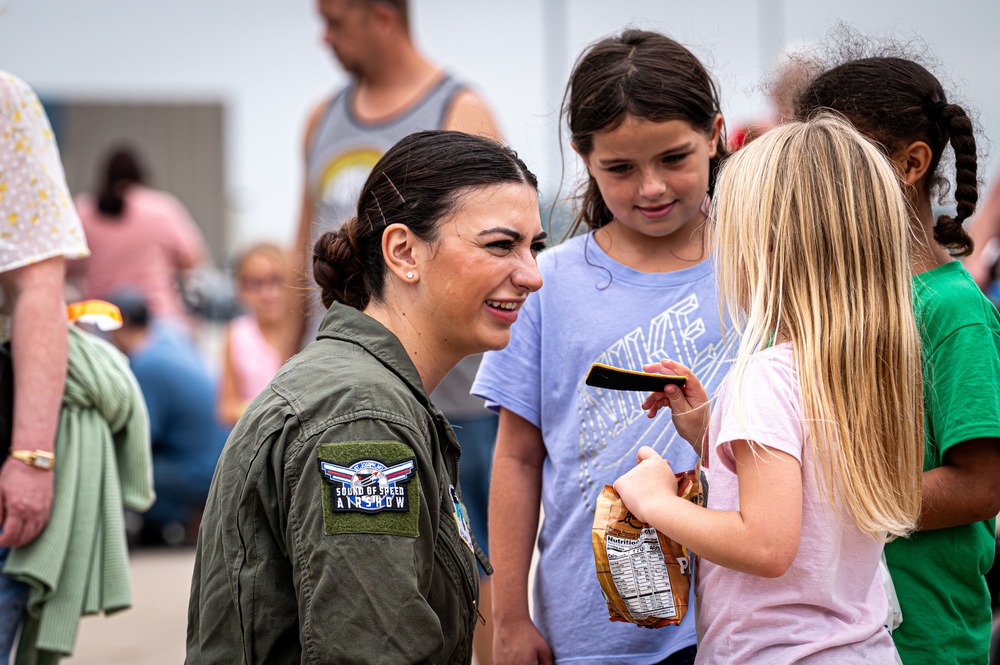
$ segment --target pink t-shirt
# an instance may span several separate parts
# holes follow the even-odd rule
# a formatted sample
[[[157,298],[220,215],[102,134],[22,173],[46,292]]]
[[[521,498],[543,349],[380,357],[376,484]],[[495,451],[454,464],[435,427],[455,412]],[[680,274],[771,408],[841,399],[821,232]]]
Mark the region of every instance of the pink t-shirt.
[[[754,355],[743,372],[742,385],[736,386],[732,373],[723,383],[710,422],[707,451],[707,507],[717,510],[739,510],[739,489],[730,441],[751,440],[796,457],[802,466],[803,505],[801,537],[797,556],[784,576],[773,579],[737,572],[699,558],[696,587],[699,642],[697,663],[729,664],[835,663],[839,665],[897,663],[893,641],[883,625],[887,610],[887,601],[878,568],[883,545],[860,531],[846,511],[829,505],[815,478],[807,425],[803,422],[799,384],[790,343],[775,346]]]
[[[256,320],[252,316],[244,315],[233,320],[229,326],[230,342],[230,357],[237,379],[240,398],[248,403],[266,388],[283,364],[279,352],[269,345],[261,332]]]
[[[204,253],[203,239],[200,232],[181,202],[172,195],[132,184],[126,192],[122,217],[111,218],[102,214],[91,196],[80,196],[76,203],[91,251],[91,257],[70,270],[70,274],[82,273],[82,289],[84,298],[104,298],[121,289],[132,288],[142,293],[148,301],[151,314],[158,318],[180,318],[183,314],[183,307],[176,283],[180,271],[192,267]]]

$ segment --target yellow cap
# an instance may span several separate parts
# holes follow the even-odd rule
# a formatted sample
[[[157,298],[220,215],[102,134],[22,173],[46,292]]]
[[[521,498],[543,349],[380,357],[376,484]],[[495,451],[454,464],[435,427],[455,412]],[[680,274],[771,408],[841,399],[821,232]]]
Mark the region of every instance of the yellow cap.
[[[122,327],[122,316],[118,307],[105,301],[99,300],[88,300],[67,305],[67,314],[70,322],[78,321],[95,325],[102,331],[115,330]]]

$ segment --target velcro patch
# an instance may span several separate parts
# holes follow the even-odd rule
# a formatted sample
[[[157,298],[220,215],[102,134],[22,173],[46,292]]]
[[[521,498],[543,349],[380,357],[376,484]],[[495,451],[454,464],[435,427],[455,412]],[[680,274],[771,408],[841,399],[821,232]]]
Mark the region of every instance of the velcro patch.
[[[322,496],[325,535],[351,533],[373,533],[417,537],[420,499],[417,465],[413,450],[404,443],[392,441],[365,441],[348,443],[322,444],[318,445],[318,469],[325,484]]]

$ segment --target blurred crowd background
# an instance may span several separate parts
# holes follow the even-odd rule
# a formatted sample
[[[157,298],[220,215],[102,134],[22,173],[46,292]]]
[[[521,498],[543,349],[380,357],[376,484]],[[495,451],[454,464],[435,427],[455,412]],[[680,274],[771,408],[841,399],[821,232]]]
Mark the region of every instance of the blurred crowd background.
[[[126,141],[145,153],[153,186],[179,196],[202,231],[214,266],[222,269],[234,251],[257,240],[293,241],[303,173],[301,148],[306,117],[311,106],[349,80],[324,44],[313,0],[6,0],[0,4],[0,64],[34,86],[45,105],[57,135],[70,187],[75,194],[98,187],[99,161],[110,146]],[[718,78],[724,111],[729,128],[768,115],[770,106],[760,83],[787,50],[822,42],[835,21],[846,21],[865,33],[891,32],[904,39],[918,35],[947,67],[943,74],[956,82],[958,98],[977,109],[984,136],[989,140],[1000,130],[1000,90],[993,71],[1000,52],[995,36],[1000,6],[988,0],[971,0],[949,7],[928,0],[810,2],[720,0],[709,5],[678,0],[508,0],[502,3],[420,0],[411,3],[411,29],[419,49],[462,80],[470,82],[496,115],[502,134],[540,177],[544,204],[556,198],[561,181],[572,184],[576,160],[567,160],[564,178],[557,128],[559,100],[575,56],[587,44],[628,24],[662,31],[689,46]],[[987,183],[995,176],[997,159],[990,153],[980,169]]]
[[[184,458],[159,460],[158,495],[169,498],[144,519],[134,515],[130,534],[134,543],[191,544],[197,525],[197,506],[172,513],[166,509],[206,492],[215,458],[245,402],[236,381],[254,382],[226,360],[227,350],[240,343],[239,315],[251,314],[263,328],[279,319],[292,288],[288,256],[281,253],[295,241],[304,178],[303,137],[309,109],[349,81],[323,40],[314,0],[0,0],[0,67],[26,80],[39,94],[56,135],[69,186],[78,203],[94,257],[70,272],[72,294],[108,297],[121,307],[126,325],[113,341],[128,354],[150,404],[154,440],[199,441]],[[977,113],[982,201],[998,197],[1000,166],[994,143],[1000,131],[1000,90],[994,69],[1000,58],[1000,4],[989,0],[971,0],[946,6],[929,0],[758,1],[698,3],[675,0],[512,0],[501,2],[412,0],[410,8],[411,34],[422,53],[464,82],[492,109],[503,136],[539,177],[544,220],[559,238],[580,173],[559,130],[560,99],[575,56],[589,43],[629,25],[661,31],[689,47],[716,77],[731,138],[769,124],[776,111],[769,85],[792,53],[810,52],[842,21],[863,34],[921,41],[936,59],[950,99]],[[126,215],[148,206],[171,219],[163,237],[138,236],[136,246],[158,244],[159,256],[152,260],[130,248],[117,231],[103,256],[98,231],[88,224],[88,209],[114,207],[118,182],[135,185],[124,199]],[[175,303],[156,285],[151,292],[103,274],[150,267],[160,260],[159,273],[177,286]],[[204,473],[189,474],[191,455],[201,456]],[[197,430],[176,431],[180,421]],[[156,380],[174,376],[174,386]]]
[[[133,358],[142,350],[150,376],[180,375],[179,392],[194,384],[203,412],[187,424],[210,444],[196,444],[205,468],[190,490],[196,496],[206,492],[215,456],[245,403],[237,384],[255,379],[227,360],[227,349],[240,343],[239,314],[274,323],[269,345],[283,347],[267,365],[279,366],[295,343],[277,327],[291,288],[289,257],[279,255],[294,244],[304,175],[302,151],[307,116],[316,103],[350,81],[323,39],[323,28],[314,0],[6,0],[0,4],[0,65],[35,87],[48,114],[94,257],[69,267],[70,297],[112,297],[126,315],[126,330],[114,341]],[[509,0],[503,3],[420,0],[410,3],[410,30],[418,50],[464,82],[493,110],[500,131],[539,177],[544,219],[559,238],[569,217],[580,167],[558,129],[561,94],[576,56],[587,44],[627,25],[662,31],[690,47],[716,76],[731,143],[770,125],[780,113],[780,73],[803,54],[814,55],[844,24],[857,34],[917,43],[914,52],[929,54],[951,98],[977,114],[980,146],[981,202],[996,197],[998,164],[991,139],[1000,131],[1000,89],[993,74],[1000,48],[992,33],[1000,18],[1000,4],[971,0],[947,12],[930,0],[811,2],[721,0],[708,6],[677,0]],[[155,529],[134,524],[134,539],[190,544],[197,523],[154,512]],[[126,215],[141,217],[132,235],[96,221],[124,200]],[[162,404],[172,387],[145,381],[144,390]],[[179,420],[165,409],[152,415],[169,431]],[[239,275],[248,251],[257,255],[246,275]],[[164,431],[159,438],[182,440],[191,433]],[[148,226],[147,216],[162,216],[160,231]],[[212,408],[222,427],[221,433],[211,424]],[[147,320],[171,322],[145,330]],[[188,415],[192,411],[180,401],[173,407]]]

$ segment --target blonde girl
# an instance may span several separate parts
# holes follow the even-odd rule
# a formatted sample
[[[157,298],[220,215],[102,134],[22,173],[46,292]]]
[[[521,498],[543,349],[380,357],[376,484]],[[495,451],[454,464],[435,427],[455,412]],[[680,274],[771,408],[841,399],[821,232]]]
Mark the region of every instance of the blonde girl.
[[[678,499],[671,466],[651,449],[640,450],[637,466],[614,484],[630,511],[699,555],[696,583],[699,663],[896,663],[893,641],[884,626],[887,602],[878,569],[884,542],[913,531],[920,509],[922,415],[919,341],[910,303],[907,210],[891,166],[875,147],[842,120],[821,117],[775,128],[736,154],[723,168],[715,200],[719,288],[741,336],[737,358],[718,395],[707,431],[703,432],[705,395],[693,373],[671,364],[690,376],[686,389],[653,396],[646,403],[655,409],[669,403],[677,429],[701,451],[708,481],[705,507]]]
[[[974,246],[962,223],[976,211],[978,193],[976,140],[971,119],[961,105],[949,102],[938,79],[923,66],[908,58],[882,55],[848,60],[818,75],[801,95],[795,111],[805,117],[825,107],[842,114],[888,156],[899,175],[910,210],[910,224],[918,241],[909,266],[923,353],[925,416],[923,499],[918,533],[887,545],[885,553],[905,621],[892,635],[905,665],[988,662],[991,636],[991,594],[984,577],[993,563],[996,544],[995,521],[1000,503],[1000,316],[956,258],[970,254]],[[935,215],[931,201],[950,173],[955,183],[956,215]],[[949,144],[955,157],[953,165],[941,162]]]
[[[291,315],[289,258],[285,250],[274,243],[260,243],[249,248],[236,260],[235,271],[239,299],[247,313],[233,320],[225,330],[223,368],[218,409],[220,420],[230,426],[237,422],[248,404],[265,388],[283,364],[295,351],[297,342]]]

